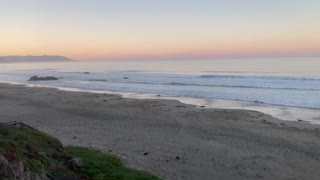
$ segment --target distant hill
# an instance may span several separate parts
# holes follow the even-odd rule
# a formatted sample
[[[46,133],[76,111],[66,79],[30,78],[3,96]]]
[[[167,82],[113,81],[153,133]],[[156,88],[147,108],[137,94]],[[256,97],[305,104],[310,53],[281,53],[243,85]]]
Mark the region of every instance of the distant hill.
[[[11,63],[28,62],[66,62],[71,61],[73,60],[63,56],[49,56],[45,55],[43,56],[0,56],[0,63]]]

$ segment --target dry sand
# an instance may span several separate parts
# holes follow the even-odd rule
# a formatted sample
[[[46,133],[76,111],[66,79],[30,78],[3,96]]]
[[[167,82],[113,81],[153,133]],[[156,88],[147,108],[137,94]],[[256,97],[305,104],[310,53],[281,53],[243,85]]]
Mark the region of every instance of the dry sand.
[[[92,147],[121,156],[128,165],[135,168],[149,171],[167,179],[196,180],[208,180],[217,179],[238,180],[247,179],[320,180],[320,126],[299,122],[292,122],[282,121],[261,113],[253,111],[238,110],[204,109],[189,105],[185,105],[173,100],[148,100],[126,99],[116,95],[73,92],[68,92],[46,88],[29,88],[19,85],[0,84],[0,122],[20,121],[52,135],[60,139],[64,145],[71,145]]]

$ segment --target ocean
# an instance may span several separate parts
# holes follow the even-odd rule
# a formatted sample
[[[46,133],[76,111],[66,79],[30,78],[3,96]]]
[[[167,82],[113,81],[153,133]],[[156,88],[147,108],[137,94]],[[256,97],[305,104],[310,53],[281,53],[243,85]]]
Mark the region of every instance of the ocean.
[[[0,64],[0,82],[21,83],[36,86],[46,86],[85,91],[117,93],[128,97],[139,98],[155,98],[176,99],[186,103],[217,108],[229,108],[257,110],[287,120],[303,120],[320,124],[320,58],[303,58],[299,59],[264,59],[210,60],[176,61],[129,61],[85,62],[45,63],[19,63],[13,64],[7,63]],[[60,77],[60,81],[47,81],[31,82],[27,81],[32,75]]]

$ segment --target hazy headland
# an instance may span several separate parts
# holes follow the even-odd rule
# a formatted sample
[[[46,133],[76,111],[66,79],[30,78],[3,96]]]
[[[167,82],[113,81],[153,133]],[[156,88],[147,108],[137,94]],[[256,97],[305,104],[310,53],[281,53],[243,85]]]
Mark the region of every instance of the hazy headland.
[[[0,63],[20,63],[37,62],[68,62],[73,61],[72,59],[62,56],[57,56],[44,55],[40,56],[0,56]]]

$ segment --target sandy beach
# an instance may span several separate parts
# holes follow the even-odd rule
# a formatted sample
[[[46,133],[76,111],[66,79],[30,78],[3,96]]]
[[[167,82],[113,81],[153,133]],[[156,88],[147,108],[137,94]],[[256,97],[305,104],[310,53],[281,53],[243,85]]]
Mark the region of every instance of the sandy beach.
[[[173,180],[190,180],[235,179],[240,180],[255,179],[318,180],[320,176],[320,126],[301,122],[294,122],[282,121],[258,112],[241,110],[205,109],[198,107],[183,104],[173,100],[143,100],[124,98],[116,95],[75,92],[68,92],[50,88],[34,88],[18,85],[0,84],[0,122],[20,121],[60,139],[64,145],[71,145],[91,147],[117,155],[123,159],[129,166],[142,170],[149,171],[166,179]]]

